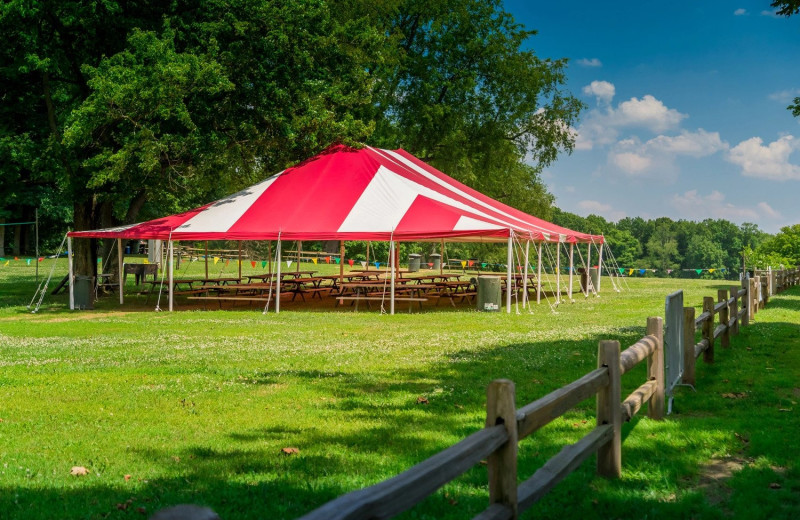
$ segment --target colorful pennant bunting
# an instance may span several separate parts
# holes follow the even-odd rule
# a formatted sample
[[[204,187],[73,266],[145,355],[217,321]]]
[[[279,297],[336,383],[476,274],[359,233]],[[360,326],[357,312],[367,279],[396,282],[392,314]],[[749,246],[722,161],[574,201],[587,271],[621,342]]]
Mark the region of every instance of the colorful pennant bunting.
[[[619,270],[620,274],[624,274],[624,268],[619,268]]]
[[[217,257],[213,257],[213,264],[215,265],[219,262],[219,258]]]
[[[462,268],[465,268],[467,263],[466,261],[462,260],[461,263]]]
[[[703,269],[695,269],[696,272],[699,276],[702,273]]]
[[[353,259],[349,259],[348,262],[348,263],[351,268],[354,264],[354,260]]]
[[[382,262],[376,261],[375,261],[374,264],[379,270],[381,263]]]
[[[251,267],[255,268],[256,267],[257,263],[256,261],[251,261]]]
[[[318,263],[318,259],[317,257],[313,257],[312,260],[312,262],[316,265]]]
[[[335,260],[335,262],[337,265],[341,263],[341,259],[340,257],[336,257]]]
[[[362,268],[366,268],[367,263],[368,262],[364,261],[359,262],[361,263]]]
[[[264,268],[266,267],[267,263],[267,261],[261,261],[261,267]]]

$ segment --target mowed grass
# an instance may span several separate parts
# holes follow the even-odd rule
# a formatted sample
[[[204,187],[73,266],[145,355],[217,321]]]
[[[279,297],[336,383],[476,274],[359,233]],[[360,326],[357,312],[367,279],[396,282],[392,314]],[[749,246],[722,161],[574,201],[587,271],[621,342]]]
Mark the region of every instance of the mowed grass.
[[[696,305],[732,282],[647,279],[628,279],[630,290],[615,294],[605,278],[602,296],[560,305],[554,314],[546,303],[517,315],[476,313],[466,306],[427,305],[422,313],[387,316],[375,311],[332,310],[332,305],[285,304],[289,312],[263,314],[254,308],[214,311],[151,312],[155,304],[134,296],[121,309],[114,295],[101,299],[95,311],[67,311],[65,296],[47,297],[40,313],[33,315],[25,308],[35,288],[32,267],[0,270],[0,518],[141,518],[165,506],[189,502],[211,506],[224,518],[295,518],[341,494],[392,477],[483,427],[486,384],[497,377],[515,380],[519,407],[595,369],[598,340],[618,338],[625,347],[643,335],[646,316],[662,315],[665,295],[684,288],[686,303]],[[717,347],[715,365],[698,364],[697,392],[680,387],[673,414],[659,423],[640,416],[624,426],[623,477],[612,482],[595,476],[592,458],[523,517],[530,518],[800,518],[800,407],[800,291],[796,288],[779,296],[724,350]],[[520,444],[520,478],[526,478],[567,443],[576,441],[594,426],[594,402],[590,400]],[[486,468],[480,465],[406,514],[402,518],[469,518],[488,505]],[[639,367],[624,378],[624,396],[644,381],[644,368]],[[70,476],[72,466],[86,466],[88,476]],[[300,452],[287,455],[281,449],[292,447]]]

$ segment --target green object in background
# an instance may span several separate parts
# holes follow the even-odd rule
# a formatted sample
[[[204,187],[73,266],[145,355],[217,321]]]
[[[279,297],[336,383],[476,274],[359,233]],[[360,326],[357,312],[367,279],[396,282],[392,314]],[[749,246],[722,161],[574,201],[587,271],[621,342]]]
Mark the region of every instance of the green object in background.
[[[477,279],[477,310],[482,311],[488,311],[495,312],[500,310],[501,298],[500,276],[479,276]]]

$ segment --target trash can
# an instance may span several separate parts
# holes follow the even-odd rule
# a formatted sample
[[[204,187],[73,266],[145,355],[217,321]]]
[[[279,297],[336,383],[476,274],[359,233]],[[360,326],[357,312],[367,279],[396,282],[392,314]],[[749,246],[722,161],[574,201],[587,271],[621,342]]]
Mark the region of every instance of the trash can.
[[[477,277],[477,310],[482,311],[500,311],[501,298],[501,281],[499,276],[482,275]]]
[[[408,254],[408,263],[409,267],[408,268],[409,272],[417,272],[420,270],[421,258],[421,254]]]
[[[74,300],[75,309],[93,309],[94,295],[93,287],[94,283],[94,277],[81,275],[75,275]]]
[[[586,292],[587,290],[588,278],[588,274],[585,268],[578,268],[577,271],[579,273],[580,277],[580,286],[581,292]]]
[[[432,269],[437,270],[441,269],[441,255],[439,254],[432,254],[428,256],[430,260],[433,264]]]
[[[599,267],[590,267],[589,272],[590,277],[591,281],[591,286],[595,292],[599,292],[600,282],[600,271]]]

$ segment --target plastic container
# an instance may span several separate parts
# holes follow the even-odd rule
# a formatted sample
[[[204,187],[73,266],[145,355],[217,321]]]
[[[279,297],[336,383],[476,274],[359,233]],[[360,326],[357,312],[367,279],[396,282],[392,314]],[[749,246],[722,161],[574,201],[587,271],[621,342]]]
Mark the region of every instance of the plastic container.
[[[420,270],[421,260],[421,254],[408,254],[408,263],[409,267],[408,268],[409,272],[417,272]]]
[[[88,310],[93,309],[94,295],[93,287],[94,285],[94,277],[81,275],[75,275],[74,300],[75,309],[79,309]]]
[[[477,290],[476,307],[478,311],[495,312],[499,311],[502,298],[501,293],[501,281],[499,276],[482,275],[477,278]]]

